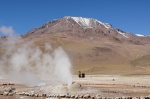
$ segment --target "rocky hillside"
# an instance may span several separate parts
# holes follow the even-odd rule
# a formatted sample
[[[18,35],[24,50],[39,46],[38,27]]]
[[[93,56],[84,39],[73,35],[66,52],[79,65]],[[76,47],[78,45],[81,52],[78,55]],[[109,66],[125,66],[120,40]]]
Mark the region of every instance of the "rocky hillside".
[[[124,41],[133,43],[138,44],[145,44],[150,43],[150,38],[149,36],[145,37],[134,35],[130,33],[125,32],[119,29],[113,28],[111,24],[107,23],[103,23],[95,19],[90,18],[74,17],[66,16],[68,17],[64,17],[57,20],[53,20],[46,23],[41,26],[31,30],[25,35],[27,36],[34,35],[47,34],[51,34],[64,33],[64,32],[69,34],[67,35],[72,35],[77,36],[81,38],[89,38],[91,39],[104,37],[108,37],[117,41],[124,42]]]
[[[141,61],[139,66],[139,63],[140,59],[145,56],[150,55],[150,37],[139,36],[129,33],[123,31],[119,29],[113,28],[114,27],[110,24],[101,22],[95,19],[90,18],[74,17],[67,16],[59,19],[50,21],[38,27],[31,30],[26,34],[22,36],[26,42],[32,41],[36,45],[42,49],[45,47],[43,47],[45,42],[50,42],[52,46],[53,47],[62,46],[67,53],[70,58],[72,62],[73,68],[73,73],[75,74],[79,72],[77,71],[82,71],[86,73],[87,74],[149,74],[150,67],[149,66],[142,66]],[[145,63],[148,64],[150,63],[148,60],[149,63]]]

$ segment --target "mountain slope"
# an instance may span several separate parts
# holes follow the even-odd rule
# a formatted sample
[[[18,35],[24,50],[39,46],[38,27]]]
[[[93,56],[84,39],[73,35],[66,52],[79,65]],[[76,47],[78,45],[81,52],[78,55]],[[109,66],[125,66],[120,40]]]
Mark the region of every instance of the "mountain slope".
[[[74,17],[66,16],[68,17],[64,17],[57,20],[53,20],[46,23],[41,26],[34,29],[28,32],[25,36],[25,37],[30,38],[30,37],[34,39],[37,35],[37,39],[34,40],[38,46],[43,46],[41,45],[45,42],[50,41],[53,46],[62,46],[66,51],[70,57],[72,61],[73,65],[73,69],[76,74],[79,70],[86,72],[87,73],[94,73],[115,74],[119,74],[138,73],[142,73],[149,72],[134,66],[130,64],[130,62],[138,58],[148,54],[150,53],[150,49],[149,45],[150,41],[150,37],[145,37],[137,36],[133,34],[125,32],[119,29],[114,28],[111,24],[101,22],[95,19],[90,18]],[[133,73],[133,69],[135,70]]]
[[[149,68],[150,64],[150,55],[147,55],[140,57],[132,61],[131,60],[131,65],[135,66],[139,66],[143,67],[144,65],[144,67],[148,66]]]
[[[147,69],[141,68],[139,67],[141,66],[134,66],[130,63],[135,60],[143,56],[148,55],[150,54],[150,37],[145,37],[137,36],[133,34],[125,32],[119,29],[114,28],[111,24],[101,22],[97,20],[91,18],[73,17],[68,16],[59,19],[50,21],[40,26],[29,31],[27,34],[23,35],[24,40],[27,42],[35,42],[33,43],[43,49],[44,47],[45,42],[50,42],[52,46],[53,47],[62,46],[67,53],[71,60],[72,61],[73,69],[74,74],[78,73],[78,71],[82,71],[86,73],[87,74],[149,74],[148,66]]]
[[[68,36],[67,34],[64,36],[65,33],[61,34],[57,34],[53,35],[49,34],[40,36],[35,36],[31,39],[30,37],[26,38],[28,42],[30,40],[35,42],[35,44],[42,48],[43,48],[45,42],[50,42],[53,47],[60,46],[62,46],[68,54],[71,60],[73,65],[73,69],[74,73],[78,73],[79,70],[83,71],[89,74],[95,74],[99,73],[106,74],[123,74],[149,73],[149,71],[147,71],[143,70],[138,67],[133,66],[130,62],[145,55],[150,54],[150,48],[149,44],[143,45],[139,45],[127,42],[128,43],[121,43],[114,41],[110,40],[109,38],[105,38],[90,40],[87,38],[76,37],[72,36]]]

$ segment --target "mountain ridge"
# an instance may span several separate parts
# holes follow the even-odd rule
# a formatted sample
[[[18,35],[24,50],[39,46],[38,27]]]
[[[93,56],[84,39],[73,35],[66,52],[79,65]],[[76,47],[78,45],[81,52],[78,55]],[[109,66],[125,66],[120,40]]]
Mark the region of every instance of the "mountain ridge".
[[[50,23],[54,23],[62,19],[72,19],[77,22],[78,24],[81,23],[81,21],[81,20],[84,20],[85,21],[86,19],[86,21],[89,20],[94,20],[94,21],[99,23],[103,25],[107,28],[112,28],[118,30],[123,33],[130,33],[130,32],[126,32],[120,29],[116,28],[115,28],[109,23],[104,23],[96,19],[90,18],[76,17],[69,16],[65,16],[59,19],[57,19],[51,20],[40,26],[33,29],[32,30],[39,28],[40,29],[41,28],[48,27],[50,27],[45,25],[48,25]],[[146,36],[139,34],[133,34],[133,35],[145,37],[149,37],[150,36]],[[76,21],[79,21],[79,23]],[[82,19],[80,20],[78,19]],[[90,29],[90,26],[89,27]],[[132,34],[133,33],[131,33],[131,34]]]
[[[36,31],[36,34],[51,34],[65,32],[69,32],[73,34],[73,35],[77,35],[81,37],[85,37],[85,38],[89,36],[98,37],[107,36],[113,39],[120,41],[124,41],[133,43],[137,44],[141,44],[150,43],[150,38],[149,36],[145,36],[137,35],[127,32],[124,31],[120,29],[115,28],[114,29],[112,25],[108,23],[104,23],[95,19],[90,18],[76,17],[66,16],[59,19],[52,20],[38,27],[31,30],[25,34],[26,36],[30,35],[34,35]]]
[[[51,44],[52,48],[57,48],[55,47],[61,46],[65,50],[69,57],[72,62],[74,75],[78,73],[78,71],[82,71],[88,74],[149,74],[150,67],[146,66],[142,63],[146,62],[140,61],[141,59],[143,60],[148,59],[143,56],[149,56],[150,54],[150,37],[145,37],[137,36],[135,35],[115,28],[110,24],[105,23],[105,24],[99,21],[90,18],[88,19],[83,18],[79,17],[74,17],[74,19],[71,17],[64,17],[57,20],[53,20],[46,23],[38,27],[31,30],[26,34],[22,36],[24,40],[24,43],[28,42],[32,42],[41,49],[44,49],[44,44],[48,42]],[[150,64],[149,60],[146,64]],[[103,26],[107,24],[108,26],[109,27]],[[2,53],[4,52],[0,52],[0,54]],[[140,64],[141,66],[138,65]]]

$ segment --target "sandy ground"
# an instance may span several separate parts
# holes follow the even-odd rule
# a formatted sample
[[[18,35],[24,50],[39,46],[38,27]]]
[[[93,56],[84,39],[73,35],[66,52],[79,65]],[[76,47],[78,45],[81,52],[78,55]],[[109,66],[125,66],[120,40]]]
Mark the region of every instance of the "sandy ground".
[[[130,75],[126,76],[112,75],[86,75],[86,77],[84,78],[78,78],[78,75],[74,75],[73,78],[73,84],[69,86],[69,87],[64,84],[63,85],[53,86],[48,85],[39,87],[28,87],[21,85],[1,85],[5,82],[9,83],[5,80],[1,80],[0,84],[1,82],[0,90],[4,90],[3,89],[11,86],[16,88],[16,93],[23,93],[23,92],[40,94],[55,95],[76,95],[74,96],[81,95],[87,95],[96,96],[98,95],[102,97],[114,97],[133,96],[131,97],[138,96],[149,96],[150,94],[150,75]],[[13,98],[14,97],[14,99],[22,99],[20,98],[27,99],[34,99],[32,98],[23,96],[19,96],[15,97],[16,96],[10,97],[12,96],[0,96],[0,99],[13,99]],[[37,97],[36,99],[38,99]],[[42,99],[41,97],[40,99]],[[44,97],[43,99],[45,99]]]
[[[104,96],[109,97],[109,96],[113,97],[122,96],[141,96],[150,95],[150,76],[148,75],[134,75],[130,76],[132,75],[125,76],[111,75],[89,75],[82,79],[83,78],[74,77],[74,81],[80,83],[84,86],[87,87],[96,88],[98,89],[100,93],[96,93],[101,95]],[[95,94],[94,92],[93,94]]]

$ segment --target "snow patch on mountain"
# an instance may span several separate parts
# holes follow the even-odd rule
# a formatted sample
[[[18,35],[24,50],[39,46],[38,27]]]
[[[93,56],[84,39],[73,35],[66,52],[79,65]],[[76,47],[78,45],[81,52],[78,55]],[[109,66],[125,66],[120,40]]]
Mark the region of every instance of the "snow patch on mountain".
[[[91,26],[90,21],[91,20],[87,18],[77,17],[70,17],[73,19],[80,25],[82,24],[84,26],[88,26],[86,27]]]
[[[103,23],[103,25],[107,28],[112,28],[112,25],[108,23]]]
[[[137,36],[144,37],[144,35],[138,34],[134,34]]]
[[[108,28],[106,29],[113,27],[108,23],[102,23],[101,21],[95,20],[96,21],[101,24],[106,28]]]
[[[130,38],[126,35],[127,34],[120,31],[117,32],[122,35],[126,38]]]
[[[89,27],[90,28],[98,26],[98,24],[100,24],[104,26],[106,28],[108,28],[106,29],[113,27],[108,23],[103,23],[95,19],[90,18],[76,17],[66,16],[65,18],[69,19],[70,17],[72,19],[81,26],[88,28]]]
[[[128,36],[127,32],[125,32],[119,29],[116,29],[118,33],[125,37],[125,38],[129,38],[129,34]]]

